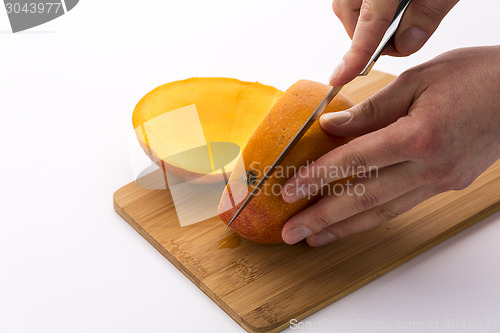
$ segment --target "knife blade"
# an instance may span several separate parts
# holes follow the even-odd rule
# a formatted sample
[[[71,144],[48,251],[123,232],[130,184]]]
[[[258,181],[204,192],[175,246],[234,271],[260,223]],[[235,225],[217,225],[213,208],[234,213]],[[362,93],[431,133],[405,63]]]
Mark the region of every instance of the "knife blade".
[[[327,95],[308,118],[299,130],[279,155],[258,183],[257,183],[233,216],[225,229],[227,229],[257,194],[265,183],[273,174],[276,169],[305,134],[312,125],[319,117],[328,105],[343,87],[344,86],[332,87]],[[366,76],[391,40],[400,23],[404,13],[411,1],[412,0],[400,0],[395,15],[373,55],[365,67],[358,76]]]

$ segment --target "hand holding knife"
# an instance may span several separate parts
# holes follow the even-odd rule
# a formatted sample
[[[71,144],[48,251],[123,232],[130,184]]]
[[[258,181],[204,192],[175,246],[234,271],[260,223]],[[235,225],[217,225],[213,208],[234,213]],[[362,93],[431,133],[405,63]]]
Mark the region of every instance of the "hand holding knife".
[[[241,205],[228,224],[226,228],[229,227],[255,196],[265,183],[273,174],[276,169],[305,134],[312,125],[319,117],[328,105],[343,87],[344,86],[337,86],[332,88],[328,94],[309,117],[271,166]],[[366,76],[370,71],[373,66],[383,52],[398,28],[404,13],[411,1],[412,0],[400,0],[396,13],[394,17],[375,52],[364,69],[360,72],[359,76]]]

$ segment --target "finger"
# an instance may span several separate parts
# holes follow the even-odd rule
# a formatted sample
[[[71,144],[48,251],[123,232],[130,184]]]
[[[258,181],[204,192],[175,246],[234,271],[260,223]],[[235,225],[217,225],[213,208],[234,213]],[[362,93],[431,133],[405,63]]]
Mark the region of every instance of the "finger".
[[[330,84],[334,86],[344,85],[356,77],[364,68],[375,51],[389,25],[392,20],[397,8],[399,1],[395,0],[378,1],[376,0],[363,0],[357,22],[352,39],[352,43],[350,48],[339,65],[334,70],[330,79]]]
[[[400,56],[410,55],[420,49],[434,32],[437,28],[442,20],[459,0],[420,0],[411,2],[406,12],[403,19],[395,35],[393,44]]]
[[[327,153],[312,163],[300,168],[297,173],[286,182],[282,194],[283,199],[288,203],[292,203],[308,195],[313,191],[322,187],[327,184],[340,179],[344,179],[374,169],[378,169],[409,160],[412,156],[406,147],[410,136],[405,135],[410,131],[411,125],[407,117],[402,117],[399,122],[390,125],[380,130],[359,137]]]
[[[418,176],[418,165],[412,162],[405,162],[372,172],[364,177],[355,179],[343,186],[337,184],[332,187],[324,187],[325,191],[328,195],[324,196],[312,206],[300,212],[288,220],[281,231],[284,242],[291,244],[295,243],[310,235],[317,233],[338,222],[394,199],[423,184],[423,178]],[[325,190],[330,188],[330,194]]]
[[[359,16],[360,10],[362,4],[362,0],[333,0],[332,4],[332,8],[335,14],[341,21],[348,35],[352,39],[356,24]]]
[[[359,104],[345,111],[325,113],[320,117],[319,122],[322,128],[330,134],[338,136],[360,136],[365,134],[382,128],[396,121],[397,119],[406,115],[417,92],[417,84],[416,80],[410,81],[398,76],[398,78],[376,94]]]
[[[383,52],[381,53],[384,55],[396,56],[400,56],[393,44],[393,42],[390,42],[385,48]]]
[[[332,242],[339,239],[345,238],[353,234],[373,229],[385,221],[393,219],[414,207],[420,203],[437,194],[430,186],[421,186],[394,199],[389,202],[353,216],[332,225],[328,227],[316,234],[312,235],[307,238],[307,243],[312,246],[321,246]]]

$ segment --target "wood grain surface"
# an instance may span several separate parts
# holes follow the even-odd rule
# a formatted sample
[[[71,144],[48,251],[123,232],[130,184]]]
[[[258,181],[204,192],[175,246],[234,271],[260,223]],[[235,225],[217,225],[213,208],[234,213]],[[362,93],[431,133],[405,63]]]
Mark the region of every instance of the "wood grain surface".
[[[465,190],[448,192],[429,199],[410,211],[370,231],[355,235],[320,248],[312,248],[303,243],[292,245],[261,245],[245,240],[236,239],[220,220],[214,218],[186,227],[180,227],[169,190],[155,190],[142,188],[133,182],[116,191],[113,198],[115,210],[136,230],[242,327],[249,332],[277,332],[289,326],[291,318],[300,320],[371,281],[500,209],[500,161],[498,161]],[[379,72],[374,71],[367,77],[358,78],[342,91],[355,102],[360,102],[375,93],[393,80],[393,76]],[[164,176],[151,174],[151,182]],[[221,242],[227,246],[220,249]]]

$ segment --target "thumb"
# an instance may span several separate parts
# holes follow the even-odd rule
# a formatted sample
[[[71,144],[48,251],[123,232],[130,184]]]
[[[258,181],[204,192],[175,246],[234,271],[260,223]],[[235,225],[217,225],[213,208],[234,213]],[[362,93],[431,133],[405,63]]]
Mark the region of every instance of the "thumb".
[[[344,111],[326,113],[320,116],[319,122],[322,128],[330,134],[338,136],[360,136],[387,126],[407,114],[416,94],[416,83],[408,80],[400,76],[385,88],[366,100],[349,109]]]
[[[425,43],[438,27],[441,21],[459,0],[421,0],[414,1],[410,4],[400,25],[394,37],[394,46],[400,56],[409,55],[419,50]]]

